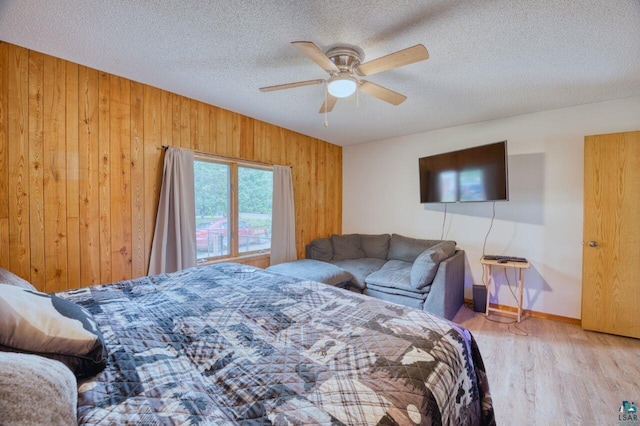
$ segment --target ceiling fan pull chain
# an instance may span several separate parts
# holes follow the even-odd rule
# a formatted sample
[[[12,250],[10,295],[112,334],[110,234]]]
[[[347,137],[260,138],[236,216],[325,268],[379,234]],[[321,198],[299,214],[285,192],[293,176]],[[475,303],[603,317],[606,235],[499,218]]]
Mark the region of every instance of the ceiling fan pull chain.
[[[359,108],[359,82],[356,87],[356,107]]]
[[[325,83],[325,101],[324,114],[325,118],[324,123],[324,127],[328,127],[327,111],[328,99],[328,84]]]

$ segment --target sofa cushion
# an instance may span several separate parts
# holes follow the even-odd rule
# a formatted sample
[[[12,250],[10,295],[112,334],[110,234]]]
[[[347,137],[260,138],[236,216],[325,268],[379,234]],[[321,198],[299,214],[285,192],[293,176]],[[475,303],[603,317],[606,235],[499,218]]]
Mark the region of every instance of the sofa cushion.
[[[362,247],[366,258],[376,258],[383,259],[387,260],[389,248],[390,236],[389,234],[370,235],[363,234],[361,237],[362,243]]]
[[[423,309],[424,303],[424,299],[418,299],[397,294],[382,292],[372,288],[367,288],[363,290],[363,294],[382,300],[418,309]]]
[[[107,361],[107,353],[101,332],[91,314],[84,308],[72,302],[56,296],[7,285],[0,283],[0,325],[0,351],[30,353],[61,361],[79,377],[85,377],[93,375],[105,368]]]
[[[332,242],[330,238],[319,238],[313,240],[309,246],[309,253],[310,259],[314,259],[327,262],[331,261],[333,258],[333,253]]]
[[[310,259],[302,259],[283,263],[266,268],[266,270],[283,274],[302,279],[316,281],[335,286],[349,282],[352,278],[351,274],[336,265],[322,261]]]
[[[386,261],[382,259],[368,258],[363,258],[361,259],[335,260],[331,262],[331,263],[345,270],[351,274],[352,278],[350,285],[357,288],[362,289],[365,287],[365,278],[373,272],[377,271],[379,269],[384,265]]]
[[[431,286],[428,286],[423,289],[424,291],[419,292],[415,291],[411,291],[403,289],[386,287],[375,285],[376,284],[367,283],[367,289],[368,289],[387,294],[394,294],[412,298],[425,301],[428,296],[431,288]]]
[[[416,292],[416,289],[411,286],[411,273],[412,265],[411,263],[398,260],[389,260],[377,271],[370,274],[366,279],[367,286],[372,285],[388,288],[392,288],[409,291],[410,292]]]
[[[445,260],[454,254],[455,250],[455,242],[451,241],[443,241],[426,250],[418,256],[414,262],[410,272],[411,286],[416,289],[419,290],[432,283],[441,261]]]
[[[32,284],[18,276],[7,270],[0,267],[0,283],[8,284],[30,290],[36,291],[36,288]]]
[[[362,248],[361,234],[351,234],[341,235],[333,234],[331,237],[333,252],[333,260],[359,259],[365,257],[364,251]]]
[[[407,262],[414,262],[419,255],[428,248],[441,242],[441,240],[425,240],[406,237],[396,234],[391,235],[388,259],[393,260],[399,260]]]

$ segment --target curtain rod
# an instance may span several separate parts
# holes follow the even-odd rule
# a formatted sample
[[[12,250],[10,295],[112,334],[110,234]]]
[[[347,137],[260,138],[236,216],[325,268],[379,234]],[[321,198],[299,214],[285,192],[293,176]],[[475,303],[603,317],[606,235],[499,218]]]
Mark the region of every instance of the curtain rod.
[[[283,165],[272,163],[261,162],[252,160],[247,160],[228,156],[220,155],[202,151],[191,150],[194,154],[198,154],[206,156],[216,157],[218,158],[251,164],[259,165],[270,166],[278,165],[288,167],[292,169],[294,166],[287,165]],[[165,150],[170,147],[166,145],[162,145],[160,149]],[[185,148],[173,147],[179,149],[187,149]]]

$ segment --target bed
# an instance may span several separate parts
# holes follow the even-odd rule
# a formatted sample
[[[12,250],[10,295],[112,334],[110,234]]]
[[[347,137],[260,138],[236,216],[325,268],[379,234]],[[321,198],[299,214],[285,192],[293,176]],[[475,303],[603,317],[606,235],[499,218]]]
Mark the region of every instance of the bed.
[[[60,297],[79,304],[91,312],[102,333],[109,356],[106,368],[95,376],[78,381],[78,424],[400,424],[440,424],[463,425],[494,423],[492,403],[482,360],[474,338],[467,329],[431,314],[322,284],[236,264],[221,264],[59,293]]]

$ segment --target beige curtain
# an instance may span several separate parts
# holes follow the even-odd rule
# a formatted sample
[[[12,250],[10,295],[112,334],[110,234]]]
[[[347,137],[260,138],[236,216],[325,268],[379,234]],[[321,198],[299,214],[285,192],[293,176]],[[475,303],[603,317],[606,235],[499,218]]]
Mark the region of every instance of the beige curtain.
[[[273,196],[271,254],[271,265],[287,262],[297,259],[295,235],[295,217],[293,187],[290,167],[276,165],[273,169]]]
[[[153,275],[168,272],[173,272],[196,265],[195,222],[195,209],[193,151],[169,147],[165,152],[163,176],[148,274]]]

